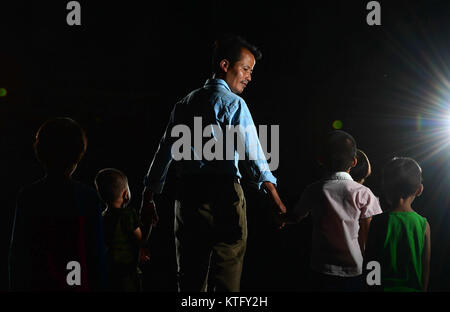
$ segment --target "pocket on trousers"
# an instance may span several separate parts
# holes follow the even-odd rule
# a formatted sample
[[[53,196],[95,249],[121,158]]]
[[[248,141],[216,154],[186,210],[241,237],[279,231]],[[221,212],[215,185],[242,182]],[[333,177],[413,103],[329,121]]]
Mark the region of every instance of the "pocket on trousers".
[[[223,192],[215,207],[214,219],[216,224],[217,238],[218,240],[228,244],[232,244],[242,239],[243,231],[241,224],[241,214],[245,213],[243,207],[243,196],[237,192],[236,188],[232,187]]]

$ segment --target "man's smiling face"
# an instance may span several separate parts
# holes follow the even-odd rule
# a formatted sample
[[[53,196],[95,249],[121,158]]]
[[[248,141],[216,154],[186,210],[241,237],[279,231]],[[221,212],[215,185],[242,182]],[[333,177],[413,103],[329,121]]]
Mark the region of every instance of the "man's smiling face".
[[[253,54],[246,48],[241,49],[240,59],[236,62],[230,67],[229,65],[224,67],[225,75],[224,80],[225,80],[233,93],[240,94],[242,93],[244,89],[251,80],[252,71],[255,65],[255,58]]]

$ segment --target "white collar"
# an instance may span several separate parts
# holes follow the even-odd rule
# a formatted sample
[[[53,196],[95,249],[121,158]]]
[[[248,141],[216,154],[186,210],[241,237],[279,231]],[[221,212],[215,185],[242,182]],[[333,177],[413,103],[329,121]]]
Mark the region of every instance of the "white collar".
[[[353,181],[353,180],[350,174],[346,172],[340,171],[342,172],[336,172],[331,174],[328,179],[331,180],[349,180]]]

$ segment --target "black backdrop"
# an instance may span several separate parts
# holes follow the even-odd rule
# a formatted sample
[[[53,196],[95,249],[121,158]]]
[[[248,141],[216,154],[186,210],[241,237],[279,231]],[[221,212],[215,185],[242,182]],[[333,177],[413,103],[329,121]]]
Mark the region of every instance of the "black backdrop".
[[[279,180],[278,190],[290,210],[304,187],[317,178],[316,152],[322,135],[332,129],[333,120],[342,120],[344,129],[354,135],[360,148],[368,154],[374,171],[366,184],[380,197],[379,173],[385,161],[394,155],[413,156],[424,166],[425,193],[413,206],[430,221],[432,232],[431,291],[450,290],[447,264],[450,259],[448,156],[446,135],[439,141],[432,135],[435,125],[434,121],[418,123],[417,117],[442,117],[441,112],[450,101],[450,45],[450,6],[447,0],[409,1],[380,1],[382,26],[367,26],[367,1],[276,2],[203,0],[199,1],[132,2],[95,4],[91,1],[79,1],[82,9],[81,26],[67,26],[66,21],[66,1],[55,3],[16,1],[12,4],[2,4],[0,11],[0,87],[7,88],[8,94],[0,99],[2,198],[0,237],[0,290],[7,287],[6,261],[15,197],[20,187],[41,177],[43,173],[33,154],[32,145],[34,135],[40,124],[50,117],[68,116],[76,120],[86,129],[89,141],[87,153],[73,177],[91,185],[96,172],[104,167],[117,167],[129,176],[133,205],[139,206],[142,181],[166,124],[173,104],[188,92],[202,85],[209,76],[211,49],[214,38],[225,31],[240,34],[260,47],[264,58],[256,64],[253,80],[243,95],[257,124],[280,126],[280,166],[274,173]],[[309,220],[281,231],[274,229],[265,197],[246,186],[248,204],[249,241],[242,283],[242,290],[288,291],[309,289],[302,281],[308,265],[310,225]],[[165,191],[157,200],[161,220],[151,238],[152,261],[145,269],[147,290],[175,291],[175,256],[173,238],[173,174],[170,173]]]

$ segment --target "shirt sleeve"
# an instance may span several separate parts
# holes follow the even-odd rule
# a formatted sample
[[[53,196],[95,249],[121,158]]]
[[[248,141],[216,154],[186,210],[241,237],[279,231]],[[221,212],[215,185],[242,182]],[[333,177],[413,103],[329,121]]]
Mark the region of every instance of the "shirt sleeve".
[[[238,111],[233,121],[233,125],[238,128],[238,146],[240,144],[244,146],[245,160],[247,163],[248,170],[252,178],[257,185],[259,190],[263,182],[272,182],[275,186],[277,181],[271,171],[264,152],[259,139],[257,131],[250,112],[244,100],[240,98]],[[239,155],[240,160],[243,155]],[[239,147],[238,152],[239,154]]]
[[[358,203],[361,211],[360,218],[361,219],[365,219],[382,213],[382,209],[381,209],[379,200],[372,192],[369,188],[364,188],[359,191],[357,198]]]
[[[174,107],[171,113],[169,121],[164,134],[160,141],[159,146],[155,154],[147,174],[144,178],[144,185],[149,188],[152,192],[159,194],[162,192],[165,182],[170,165],[173,159],[172,154],[172,146],[176,138],[172,137],[171,133],[175,123],[176,112],[181,104],[179,101]]]

